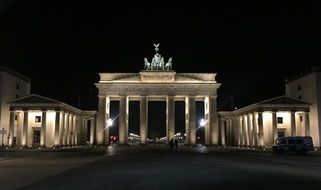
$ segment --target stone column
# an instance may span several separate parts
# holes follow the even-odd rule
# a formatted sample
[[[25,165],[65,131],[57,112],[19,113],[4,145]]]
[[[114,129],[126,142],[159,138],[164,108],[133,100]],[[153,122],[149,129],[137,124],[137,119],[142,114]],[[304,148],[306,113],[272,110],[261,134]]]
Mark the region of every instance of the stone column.
[[[148,100],[146,96],[141,96],[140,99],[140,140],[142,144],[147,144],[148,128]]]
[[[122,144],[127,144],[128,142],[128,122],[129,104],[128,97],[124,96],[122,96],[121,98],[120,96],[120,100],[119,107],[120,105],[119,112],[119,143]]]
[[[272,113],[272,137],[271,141],[273,142],[270,142],[270,145],[273,145],[275,140],[276,140],[277,136],[277,114],[274,110]]]
[[[107,126],[107,122],[110,118],[110,97],[106,97],[105,114],[105,128],[104,132],[105,136],[104,134],[105,141],[105,145],[108,145],[110,143],[110,139],[109,135],[110,129],[111,126]]]
[[[173,138],[174,138],[175,132],[175,104],[174,97],[172,96],[167,96],[166,103],[166,123],[167,139],[168,141]]]
[[[209,122],[210,118],[209,109],[209,97],[205,97],[204,102],[204,113],[205,127],[204,125],[205,129],[205,145],[210,145],[211,143],[211,137],[210,124]]]
[[[41,147],[45,147],[46,145],[46,126],[47,124],[46,111],[42,111],[42,115],[41,119],[42,117],[41,124],[41,130],[40,141],[40,145]]]
[[[86,119],[82,119],[82,128],[84,140],[85,143],[89,142],[88,141],[88,125],[87,127],[88,123],[88,120]],[[107,130],[106,126],[105,129],[106,130]]]
[[[106,127],[107,116],[109,116],[109,112],[107,113],[106,114],[107,109],[107,105],[109,110],[109,107],[110,101],[109,97],[99,95],[98,105],[97,124],[96,137],[96,141],[97,145],[103,145],[106,139],[108,142],[105,143],[109,143],[109,130],[104,128]],[[108,131],[108,136],[105,138],[105,131]],[[87,139],[84,140],[87,141]]]
[[[188,97],[186,97],[185,100],[185,144],[188,145],[190,144],[190,135],[189,120],[189,104]]]
[[[95,139],[94,140],[95,128],[95,122],[96,124],[95,119],[92,119],[90,122],[91,125],[90,130],[90,145],[94,145]]]
[[[252,128],[253,128],[250,114],[248,114],[247,117],[247,122],[248,136],[249,142],[248,140],[248,144],[251,148],[253,145],[253,137]]]
[[[249,129],[250,131],[249,127],[250,127],[248,124],[248,119],[247,115],[244,115],[245,126],[246,136],[246,145],[249,146],[250,146],[250,136]]]
[[[79,145],[82,144],[81,137],[81,129],[80,122],[80,118],[81,117],[77,116],[75,118],[75,145]]]
[[[56,111],[55,114],[55,120],[54,135],[54,146],[59,146],[59,137],[60,131],[59,131],[61,127],[61,115],[60,111]]]
[[[73,115],[69,114],[68,119],[68,123],[67,128],[68,126],[67,131],[68,131],[67,134],[67,145],[70,146],[71,144],[71,139],[72,125],[72,116]]]
[[[69,143],[69,137],[70,129],[69,131],[70,125],[70,114],[68,113],[66,113],[66,121],[64,137],[64,145],[67,145],[68,147]]]
[[[264,145],[264,143],[263,134],[264,136],[263,131],[263,114],[262,112],[258,112],[258,131],[259,129],[258,135],[259,141],[258,139],[259,143],[259,146],[263,147]]]
[[[18,114],[17,128],[16,141],[16,145],[21,145],[21,137],[22,133],[23,121],[22,113],[21,112],[19,112],[15,114]]]
[[[28,111],[24,111],[23,127],[22,136],[22,146],[27,146],[28,134],[28,127],[29,129],[28,122]]]
[[[71,140],[70,144],[73,145],[75,145],[75,135],[76,137],[75,124],[76,124],[75,121],[75,115],[72,115],[71,118],[71,130],[70,135],[71,139],[69,140]]]
[[[60,146],[64,145],[64,137],[65,129],[66,117],[64,112],[62,112],[61,115],[61,126],[59,128],[59,144]]]
[[[228,145],[233,145],[233,134],[234,136],[233,131],[233,120],[232,119],[228,119],[228,127],[229,125],[228,132],[229,136],[228,137]]]
[[[242,129],[242,118],[241,116],[237,116],[237,120],[236,123],[237,121],[238,135],[238,146],[242,146],[243,144],[243,136],[242,132],[243,134]]]
[[[185,104],[185,108],[186,118],[185,116],[186,122],[186,140],[185,144],[192,145],[196,144],[196,122],[195,97],[186,97]]]
[[[252,113],[252,122],[253,132],[252,130],[253,136],[253,146],[258,146],[258,136],[257,125],[257,121],[255,115],[255,113]]]
[[[244,116],[242,116],[242,128],[243,136],[242,134],[243,138],[243,146],[247,146],[248,144],[248,137],[247,130],[246,121],[246,117]]]
[[[295,112],[293,111],[291,111],[291,136],[296,136],[296,125]]]
[[[221,138],[221,145],[224,146],[225,146],[225,123],[224,119],[220,119],[220,126],[221,136],[220,134]]]
[[[65,146],[66,146],[66,141],[67,143],[66,139],[67,135],[66,136],[67,131],[68,119],[68,115],[66,112],[62,115],[64,115],[63,119],[64,117],[63,126],[63,130],[61,131],[63,131],[62,135],[63,133],[62,140],[62,145]]]
[[[14,129],[15,113],[14,111],[10,111],[9,126],[9,132],[8,136],[10,133],[9,144],[10,147],[13,146]],[[3,141],[4,142],[5,142],[4,139],[2,139]],[[4,136],[1,137],[3,138]]]
[[[218,145],[219,139],[219,133],[218,120],[216,104],[216,97],[212,96],[210,96],[209,99],[209,119],[208,121],[210,125],[210,131],[211,135],[210,137],[211,141],[211,145]]]
[[[305,136],[310,136],[311,135],[310,132],[310,116],[309,112],[304,112],[304,122],[305,132]]]

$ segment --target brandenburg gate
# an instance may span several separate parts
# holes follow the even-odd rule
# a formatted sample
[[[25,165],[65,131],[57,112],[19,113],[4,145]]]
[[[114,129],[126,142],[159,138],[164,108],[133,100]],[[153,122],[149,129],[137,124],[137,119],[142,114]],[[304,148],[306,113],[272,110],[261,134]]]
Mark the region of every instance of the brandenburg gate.
[[[166,101],[166,135],[168,140],[174,138],[175,130],[175,101],[185,101],[185,127],[186,137],[185,144],[192,145],[196,143],[196,129],[197,125],[196,118],[196,101],[204,101],[205,137],[205,145],[217,145],[219,137],[217,113],[216,105],[217,99],[217,90],[221,84],[216,82],[215,77],[217,73],[176,73],[172,68],[172,58],[169,58],[168,62],[164,63],[164,58],[158,52],[158,48],[159,44],[154,44],[156,53],[153,58],[150,64],[145,57],[145,69],[138,73],[99,73],[100,81],[95,84],[99,91],[98,95],[99,99],[97,120],[96,137],[96,144],[99,145],[109,144],[109,129],[107,122],[110,118],[110,101],[119,101],[119,144],[128,144],[129,106],[130,101],[140,101],[140,136],[142,145],[147,143],[148,127],[148,101]]]

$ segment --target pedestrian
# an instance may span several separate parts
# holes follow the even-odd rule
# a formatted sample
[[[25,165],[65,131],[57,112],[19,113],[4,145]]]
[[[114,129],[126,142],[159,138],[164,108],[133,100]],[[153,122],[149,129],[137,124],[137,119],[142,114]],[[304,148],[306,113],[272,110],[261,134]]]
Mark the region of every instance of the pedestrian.
[[[175,150],[177,153],[178,149],[178,140],[176,139],[174,139],[175,145]]]
[[[173,141],[173,137],[169,142],[170,153],[171,152],[173,151],[174,142]]]

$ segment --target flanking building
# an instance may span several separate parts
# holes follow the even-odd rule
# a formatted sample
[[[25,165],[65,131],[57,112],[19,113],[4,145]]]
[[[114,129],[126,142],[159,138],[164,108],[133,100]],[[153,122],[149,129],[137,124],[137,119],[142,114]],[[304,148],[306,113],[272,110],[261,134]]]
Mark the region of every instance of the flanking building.
[[[11,69],[4,66],[0,65],[0,130],[7,134],[3,136],[7,137],[9,129],[9,108],[7,102],[14,99],[25,96],[30,94],[31,82],[31,80],[27,77]]]
[[[48,147],[71,146],[87,144],[87,143],[94,144],[94,142],[96,111],[83,111],[64,103],[48,98],[34,94],[8,102],[10,110],[9,135],[9,146],[34,147]]]
[[[315,146],[321,147],[321,75],[321,71],[320,67],[315,67],[310,70],[305,72],[300,75],[290,79],[286,80],[286,95],[292,96],[306,101],[311,104],[310,109],[311,135],[313,139]]]
[[[220,144],[224,146],[227,145],[233,145],[247,147],[257,147],[268,148],[273,145],[277,137],[294,136],[310,136],[311,134],[309,114],[310,106],[308,102],[292,97],[284,95],[244,107],[231,112],[219,112],[219,116]]]

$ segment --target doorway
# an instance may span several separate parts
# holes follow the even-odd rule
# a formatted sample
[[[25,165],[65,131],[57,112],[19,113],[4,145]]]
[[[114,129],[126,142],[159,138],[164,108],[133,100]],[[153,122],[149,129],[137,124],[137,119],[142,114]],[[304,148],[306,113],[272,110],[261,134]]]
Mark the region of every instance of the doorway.
[[[39,146],[40,144],[40,139],[41,133],[40,129],[34,129],[33,138],[33,145],[35,146]]]

